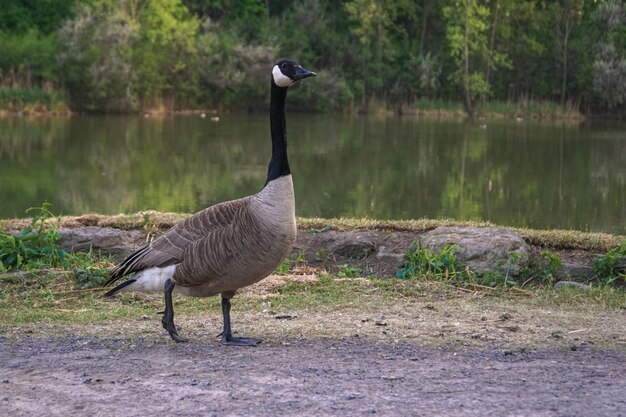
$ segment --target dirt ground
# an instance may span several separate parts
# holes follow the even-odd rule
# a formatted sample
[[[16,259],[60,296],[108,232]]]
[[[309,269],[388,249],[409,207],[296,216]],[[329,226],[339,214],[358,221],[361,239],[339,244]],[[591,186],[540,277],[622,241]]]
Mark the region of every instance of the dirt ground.
[[[423,415],[470,416],[626,416],[626,353],[622,351],[541,349],[519,352],[474,348],[430,348],[411,343],[392,344],[357,338],[302,340],[293,340],[288,343],[267,342],[256,348],[231,348],[201,341],[179,344],[147,338],[137,340],[91,337],[38,338],[25,336],[19,339],[0,339],[0,416],[56,415],[61,416],[190,416],[276,416],[369,415],[400,416]]]

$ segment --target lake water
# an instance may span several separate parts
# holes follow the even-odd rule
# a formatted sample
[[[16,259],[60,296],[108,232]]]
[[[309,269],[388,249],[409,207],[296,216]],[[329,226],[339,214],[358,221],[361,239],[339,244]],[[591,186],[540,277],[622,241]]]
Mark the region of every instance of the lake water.
[[[611,124],[585,125],[489,121],[484,125],[464,121],[288,114],[289,156],[294,178],[298,217],[365,217],[387,219],[444,218],[488,220],[501,225],[572,229],[626,233],[626,125]],[[268,120],[264,114],[235,114],[222,116],[218,124],[196,116],[155,117],[151,118],[111,116],[58,118],[0,118],[0,218],[23,217],[27,208],[48,200],[55,214],[126,213],[149,209],[164,211],[192,212],[217,202],[242,197],[258,191],[264,183],[270,150]]]

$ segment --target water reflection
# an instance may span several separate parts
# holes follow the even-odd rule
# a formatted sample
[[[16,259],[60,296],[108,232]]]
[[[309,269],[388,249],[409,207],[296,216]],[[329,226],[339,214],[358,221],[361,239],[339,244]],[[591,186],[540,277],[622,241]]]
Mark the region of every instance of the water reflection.
[[[446,120],[386,119],[290,114],[288,120],[290,159],[295,182],[298,215],[328,217],[340,216],[397,219],[426,217],[489,220],[497,224],[543,228],[563,228],[626,233],[626,138],[624,126],[585,126],[491,122],[484,128],[477,124]],[[24,210],[45,200],[51,201],[55,212],[65,214],[136,212],[145,209],[192,212],[210,204],[255,193],[264,182],[270,148],[266,115],[224,115],[218,123],[192,116],[156,118],[122,117],[81,117],[36,119],[14,118],[0,119],[0,217],[24,216]]]

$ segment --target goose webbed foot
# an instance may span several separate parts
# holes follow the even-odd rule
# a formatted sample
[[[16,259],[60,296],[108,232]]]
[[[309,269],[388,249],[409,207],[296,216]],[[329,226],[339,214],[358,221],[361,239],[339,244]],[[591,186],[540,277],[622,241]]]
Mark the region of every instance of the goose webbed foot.
[[[168,331],[169,335],[175,342],[179,343],[183,342],[187,342],[188,340],[181,337],[180,336],[177,331],[174,322],[174,315],[172,301],[172,292],[174,288],[175,284],[169,279],[165,283],[164,287],[165,293],[165,310],[158,313],[163,314],[162,321],[163,328]]]
[[[257,346],[261,343],[261,339],[251,338],[243,338],[245,337],[239,338],[231,336],[223,336],[219,344],[230,346]]]
[[[222,309],[224,321],[224,326],[223,331],[220,335],[222,338],[219,344],[230,346],[257,346],[261,343],[261,339],[251,338],[241,338],[232,336],[231,324],[230,317],[230,300],[227,298],[222,298]]]

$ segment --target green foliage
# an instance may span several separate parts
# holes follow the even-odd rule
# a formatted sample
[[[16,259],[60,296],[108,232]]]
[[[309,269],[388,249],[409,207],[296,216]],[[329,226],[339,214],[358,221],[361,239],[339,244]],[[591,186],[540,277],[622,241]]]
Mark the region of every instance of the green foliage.
[[[547,251],[542,252],[542,259],[535,265],[524,267],[515,278],[510,274],[511,269],[518,266],[521,259],[519,254],[511,253],[507,262],[499,262],[496,266],[495,271],[479,274],[462,264],[453,254],[459,249],[457,244],[446,245],[439,253],[433,254],[428,248],[424,248],[417,241],[412,244],[410,249],[405,256],[405,264],[397,271],[396,276],[401,279],[422,278],[441,280],[456,285],[464,285],[474,288],[496,288],[505,289],[522,286],[522,283],[533,282],[539,284],[552,284],[557,273],[562,267],[561,259],[554,253]]]
[[[434,254],[427,248],[421,246],[419,242],[415,241],[405,256],[405,265],[396,272],[396,277],[406,279],[425,275],[426,276],[441,279],[455,278],[463,273],[463,265],[454,257],[454,253],[459,249],[457,244],[446,245],[441,252]]]
[[[63,264],[68,254],[55,243],[59,240],[58,227],[58,221],[52,224],[49,220],[53,219],[53,214],[49,211],[50,203],[44,202],[42,206],[28,209],[27,213],[33,213],[31,225],[27,226],[15,235],[0,231],[0,259],[3,270],[15,270],[28,267],[57,267]]]
[[[0,30],[0,85],[11,87],[20,87],[31,88],[45,81],[50,82],[58,82],[58,68],[56,60],[57,44],[55,34],[43,35],[37,29],[33,28],[27,32],[18,34],[11,32],[5,33]]]
[[[38,88],[12,88],[0,86],[0,109],[15,111],[36,112],[42,110],[54,111],[65,110],[65,97],[57,91]]]
[[[54,0],[30,1],[6,0],[0,10],[0,78],[6,80],[8,74],[28,88],[52,84],[67,91],[75,110],[130,112],[146,108],[223,107],[253,109],[266,106],[268,69],[278,57],[291,56],[318,72],[318,79],[297,89],[294,104],[310,110],[370,109],[370,100],[398,109],[422,99],[463,102],[468,113],[474,112],[475,103],[492,97],[502,101],[517,101],[526,96],[536,101],[580,102],[584,110],[589,107],[623,112],[626,104],[623,88],[626,35],[623,2],[583,0],[560,2],[538,2],[530,0],[483,1],[471,0],[444,1],[312,0],[271,2],[222,0],[218,1],[190,0],[122,1],[118,0]]]
[[[539,275],[545,279],[550,285],[555,281],[557,273],[562,269],[563,265],[561,259],[555,253],[546,250],[541,252],[544,262],[539,271]]]
[[[50,208],[50,203],[44,202],[41,207],[28,208],[27,212],[32,214],[31,224],[21,230],[15,235],[0,231],[0,272],[5,272],[19,270],[37,270],[55,268],[74,269],[74,278],[79,288],[93,288],[101,286],[107,280],[108,272],[101,262],[108,262],[90,253],[68,253],[61,248],[57,242],[60,236],[58,230],[59,218],[55,220]]]
[[[0,31],[19,34],[30,31],[34,28],[43,33],[47,34],[56,30],[64,19],[69,15],[73,6],[79,0],[32,0],[28,1],[22,0],[2,0],[0,8]]]
[[[287,258],[283,260],[279,266],[275,269],[274,273],[278,275],[285,275],[294,270],[294,268],[301,267],[306,265],[306,259],[304,253],[300,253],[294,258]]]
[[[601,3],[593,15],[594,23],[604,29],[604,34],[599,42],[595,44],[595,58],[592,65],[591,74],[593,82],[593,90],[601,103],[609,108],[614,108],[626,104],[626,51],[616,46],[616,38],[620,38],[620,29],[622,33],[626,24],[626,8],[622,2],[613,0]]]
[[[104,268],[82,265],[74,270],[74,279],[79,289],[101,288],[105,284],[109,277],[109,273],[107,269]]]
[[[362,275],[362,271],[357,267],[351,267],[347,264],[338,265],[338,267],[337,278],[352,278],[361,277]]]
[[[594,279],[600,284],[611,284],[615,283],[626,284],[626,240],[620,244],[620,245],[594,260],[593,267],[595,274]]]

